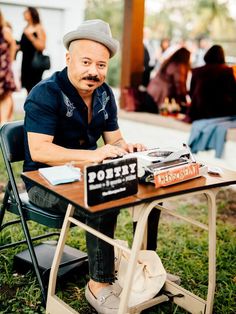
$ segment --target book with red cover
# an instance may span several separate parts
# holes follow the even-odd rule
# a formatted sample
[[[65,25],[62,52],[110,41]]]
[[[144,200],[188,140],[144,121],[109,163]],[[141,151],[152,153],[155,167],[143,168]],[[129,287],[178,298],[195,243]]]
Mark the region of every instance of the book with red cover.
[[[188,180],[194,178],[201,176],[200,171],[200,164],[196,163],[189,163],[184,165],[170,168],[157,171],[154,174],[154,179],[155,187],[157,188],[171,185]]]

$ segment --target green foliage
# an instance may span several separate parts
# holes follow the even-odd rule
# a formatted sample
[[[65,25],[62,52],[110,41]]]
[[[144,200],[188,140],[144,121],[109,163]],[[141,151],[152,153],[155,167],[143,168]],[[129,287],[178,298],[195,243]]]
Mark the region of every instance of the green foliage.
[[[109,85],[114,87],[118,87],[120,82],[120,72],[121,66],[120,53],[116,53],[118,54],[114,56],[114,57],[110,59],[109,66],[109,68],[107,78],[107,82]]]
[[[0,182],[5,182],[6,178],[6,170],[5,168],[4,163],[1,152],[0,150]]]
[[[122,37],[123,15],[123,1],[115,0],[107,0],[103,1],[95,0],[88,0],[85,12],[85,19],[101,19],[109,23],[111,28],[113,37],[121,42]],[[115,56],[110,60],[109,69],[107,77],[107,83],[112,86],[115,87],[119,86],[120,80],[120,70],[121,66],[120,55],[119,51],[116,56]]]
[[[85,18],[88,19],[101,19],[109,23],[110,24],[113,36],[119,40],[121,40],[122,36],[123,11],[123,5],[124,5],[123,1],[117,0],[106,0],[102,1],[98,0],[87,0],[87,3],[85,11]]]
[[[167,36],[171,38],[181,38],[185,39],[189,38],[192,39],[204,34],[209,36],[214,41],[221,39],[222,40],[235,40],[235,22],[231,17],[226,1],[223,2],[218,0],[194,0],[180,1],[170,0],[163,3],[162,8],[159,13],[147,13],[145,23],[155,30],[156,39],[160,39]]]

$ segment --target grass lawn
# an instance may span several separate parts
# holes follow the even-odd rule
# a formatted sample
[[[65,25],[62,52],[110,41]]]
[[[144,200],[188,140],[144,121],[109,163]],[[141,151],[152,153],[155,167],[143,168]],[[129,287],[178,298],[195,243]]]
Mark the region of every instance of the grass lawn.
[[[207,236],[206,232],[167,215],[162,215],[160,225],[158,245],[158,253],[167,271],[181,276],[182,286],[203,298],[206,298],[207,288]],[[226,188],[220,194],[218,201],[217,240],[217,282],[214,306],[214,313],[221,314],[232,314],[236,312],[236,228],[235,224],[236,220],[236,192]],[[13,268],[13,255],[24,249],[25,245],[17,248],[0,251],[0,314],[22,313],[27,314],[46,313],[41,304],[40,291],[34,275],[30,272],[24,275],[16,274]],[[73,307],[81,314],[96,313],[87,303],[84,297],[84,285],[88,278],[80,278],[79,273],[74,275],[58,285],[57,294]],[[206,199],[194,197],[188,201],[181,199],[168,205],[176,207],[181,214],[191,213],[192,217],[197,218],[203,222],[207,221]],[[124,239],[131,243],[132,239],[132,223],[127,210],[122,210],[118,222],[116,233],[117,238]],[[75,227],[71,229],[67,244],[86,251],[84,232]],[[7,243],[11,240],[21,238],[22,233],[19,227],[13,226],[0,233],[0,244]],[[6,173],[0,156],[0,193],[2,197],[6,180]],[[164,304],[150,309],[145,313],[170,313],[170,306]],[[32,233],[37,234],[44,230],[44,227],[31,222],[30,227]],[[172,312],[176,314],[187,313],[174,305]],[[21,164],[16,164],[16,170],[20,175],[21,169]],[[7,219],[12,218],[9,213]]]

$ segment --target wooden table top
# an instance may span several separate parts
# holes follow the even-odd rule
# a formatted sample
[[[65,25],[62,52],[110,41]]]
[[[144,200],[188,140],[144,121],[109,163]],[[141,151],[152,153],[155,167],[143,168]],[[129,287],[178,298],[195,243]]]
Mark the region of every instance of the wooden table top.
[[[156,189],[153,184],[139,184],[138,190],[137,194],[94,206],[86,206],[84,199],[84,184],[83,180],[81,181],[53,186],[36,171],[31,171],[22,173],[22,177],[27,179],[61,197],[70,203],[82,209],[93,213],[105,210],[122,208],[140,204],[149,201],[172,197],[173,196],[183,195],[192,192],[208,189],[236,184],[236,172],[230,170],[222,169],[222,175],[212,175],[208,174],[204,176],[173,185],[166,187]]]

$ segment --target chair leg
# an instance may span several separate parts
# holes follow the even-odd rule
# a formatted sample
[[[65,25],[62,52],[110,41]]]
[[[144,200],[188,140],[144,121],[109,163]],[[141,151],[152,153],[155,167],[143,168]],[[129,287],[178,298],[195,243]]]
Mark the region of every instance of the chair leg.
[[[23,230],[28,246],[29,251],[34,269],[41,291],[43,300],[43,305],[46,306],[47,293],[47,289],[44,284],[42,276],[40,272],[38,262],[33,245],[33,244],[26,221],[21,217],[21,221]]]
[[[32,262],[36,275],[41,291],[44,306],[46,306],[47,290],[44,285],[42,277],[40,273],[39,267],[36,255],[34,249],[33,245],[27,224],[27,222],[21,217],[20,221],[22,225],[23,230],[26,240],[30,254]],[[6,211],[7,193],[5,193],[3,201],[3,204],[0,211],[0,231],[6,227],[14,223],[16,222],[5,223],[7,224],[2,224],[4,216]]]
[[[47,234],[41,235],[31,238],[27,223],[23,218],[15,220],[2,224],[6,209],[3,205],[0,211],[0,232],[5,228],[13,224],[20,223],[21,223],[23,231],[25,236],[25,240],[23,240],[8,244],[0,246],[0,250],[9,248],[18,245],[23,244],[27,244],[31,259],[34,270],[39,284],[42,295],[43,303],[44,306],[46,306],[47,290],[45,283],[43,279],[43,274],[40,273],[40,271],[37,258],[35,252],[33,244],[33,241],[43,239],[49,237],[53,235],[59,235],[59,233],[57,232],[51,232]]]
[[[55,235],[59,237],[60,233],[56,232],[51,232],[49,233],[37,236],[31,238],[32,242],[35,241],[45,239],[47,238]],[[27,244],[27,240],[18,240],[20,241],[9,243],[10,244],[1,245],[0,247],[0,251],[4,249],[7,249],[11,247],[17,246],[23,244]],[[15,220],[8,223],[2,225],[2,228],[0,228],[0,231],[4,229],[4,228],[16,223],[21,223],[21,220]]]
[[[1,227],[2,225],[4,216],[6,211],[6,207],[9,197],[9,192],[8,194],[9,189],[9,185],[10,185],[8,181],[8,184],[6,188],[6,191],[3,198],[2,205],[0,211],[0,229],[1,231]]]
[[[6,210],[5,209],[3,205],[0,210],[0,230],[1,232],[3,220],[5,213]]]
[[[7,190],[5,194],[4,195],[3,202],[2,200],[2,205],[0,209],[0,232],[8,226],[9,226],[13,224],[19,223],[20,221],[19,219],[15,220],[12,220],[5,223],[3,223],[3,221],[6,211],[8,199],[9,199],[9,195],[7,191],[8,191],[8,187],[7,186]]]

